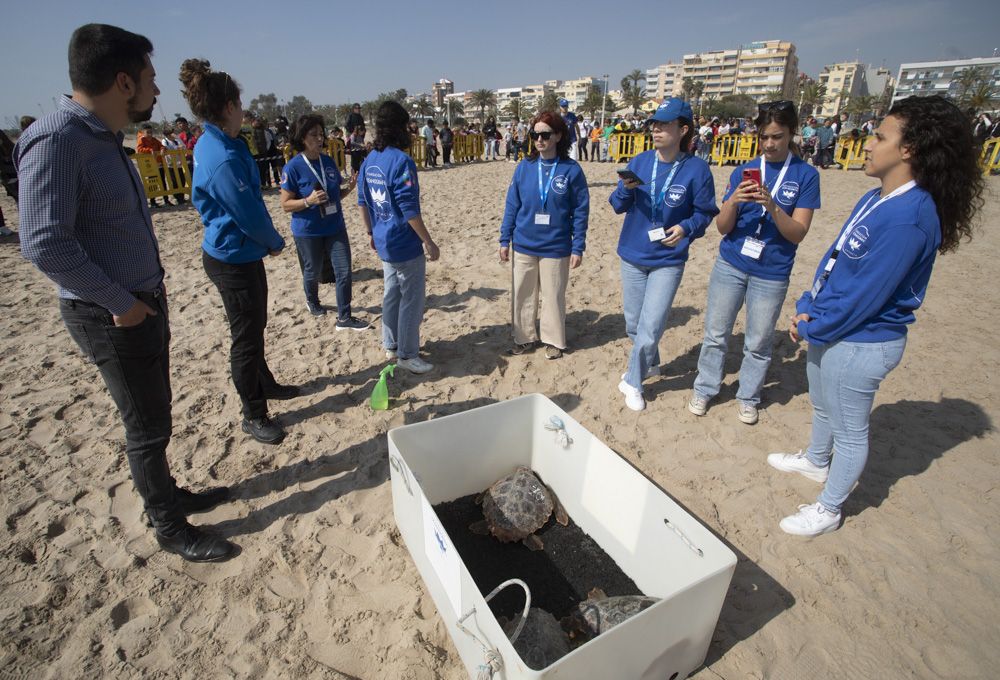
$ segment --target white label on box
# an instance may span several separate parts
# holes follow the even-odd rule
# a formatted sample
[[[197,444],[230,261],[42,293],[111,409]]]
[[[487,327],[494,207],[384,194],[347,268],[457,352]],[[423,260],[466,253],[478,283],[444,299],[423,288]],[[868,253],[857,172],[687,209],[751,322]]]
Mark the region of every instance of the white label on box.
[[[461,582],[460,557],[426,498],[421,495],[421,503],[423,514],[424,538],[424,545],[425,553],[439,581],[443,586],[456,616],[460,617],[464,614],[461,610]]]

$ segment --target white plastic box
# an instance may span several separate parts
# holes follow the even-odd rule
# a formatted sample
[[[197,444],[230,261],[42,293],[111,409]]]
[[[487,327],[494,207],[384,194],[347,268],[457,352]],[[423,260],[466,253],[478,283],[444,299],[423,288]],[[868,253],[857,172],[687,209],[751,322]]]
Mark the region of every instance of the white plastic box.
[[[735,554],[648,479],[543,395],[533,394],[422,423],[393,428],[388,434],[394,514],[401,534],[471,677],[476,677],[485,661],[485,648],[496,650],[502,660],[495,679],[652,680],[684,678],[703,664],[737,562]],[[530,466],[553,490],[574,522],[596,541],[643,593],[662,600],[542,670],[531,670],[521,660],[506,637],[438,519],[431,506],[482,491],[518,465]],[[573,443],[564,449],[554,432],[545,428],[553,415],[561,419]],[[474,610],[461,624],[459,618]]]

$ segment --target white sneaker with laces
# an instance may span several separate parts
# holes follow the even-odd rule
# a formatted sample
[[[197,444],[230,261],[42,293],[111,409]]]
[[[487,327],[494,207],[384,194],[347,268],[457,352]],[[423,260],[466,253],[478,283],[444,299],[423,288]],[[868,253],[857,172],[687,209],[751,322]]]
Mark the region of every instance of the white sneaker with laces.
[[[829,475],[829,467],[818,467],[810,461],[802,450],[795,454],[775,453],[767,455],[768,464],[781,471],[798,473],[816,482],[825,483]]]
[[[739,420],[745,424],[752,425],[758,423],[758,408],[754,405],[743,401],[737,403],[737,415]]]
[[[428,372],[435,367],[431,364],[423,360],[419,357],[412,357],[414,358],[402,359],[397,359],[397,366],[398,366],[416,374],[422,374]]]
[[[690,399],[687,405],[688,410],[693,414],[697,416],[704,416],[706,413],[709,400],[695,392]]]
[[[818,503],[800,505],[797,513],[784,518],[779,524],[780,528],[787,533],[800,536],[812,537],[835,531],[839,526],[841,518],[841,512],[831,512]]]
[[[634,411],[642,411],[645,407],[645,402],[641,391],[634,388],[623,379],[618,386],[619,391],[625,396],[625,402],[627,407]]]

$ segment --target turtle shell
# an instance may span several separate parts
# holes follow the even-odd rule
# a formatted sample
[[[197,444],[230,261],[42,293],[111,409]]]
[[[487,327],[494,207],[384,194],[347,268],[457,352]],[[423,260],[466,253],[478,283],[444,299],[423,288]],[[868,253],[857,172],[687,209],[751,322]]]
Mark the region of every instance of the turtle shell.
[[[518,654],[528,667],[534,670],[542,670],[570,652],[568,636],[552,614],[539,608],[531,607],[523,628],[513,645]],[[516,627],[517,619],[504,625],[504,631],[509,636]]]
[[[589,598],[578,605],[578,613],[584,620],[593,635],[599,635],[607,631],[658,602],[658,597],[636,596],[619,596],[596,598]]]
[[[548,520],[554,508],[554,502],[548,489],[528,467],[520,466],[512,473],[498,480],[487,490],[483,499],[483,512],[492,535],[502,542],[520,541],[541,528]]]

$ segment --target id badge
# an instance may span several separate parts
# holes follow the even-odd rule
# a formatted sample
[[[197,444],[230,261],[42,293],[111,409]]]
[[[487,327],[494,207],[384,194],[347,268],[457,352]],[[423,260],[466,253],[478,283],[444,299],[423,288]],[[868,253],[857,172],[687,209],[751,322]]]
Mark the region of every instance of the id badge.
[[[823,285],[823,281],[822,276],[815,281],[811,291],[811,295],[814,300],[819,293]]]
[[[536,213],[535,218],[535,225],[542,225],[546,226],[550,225],[550,215],[546,213]]]
[[[321,218],[337,214],[338,210],[336,203],[331,202],[320,206],[320,214]]]
[[[648,237],[650,242],[661,241],[666,238],[665,228],[661,226],[648,230]]]
[[[755,260],[759,259],[765,247],[765,243],[753,237],[749,236],[745,238],[741,251],[741,255],[748,257]]]

